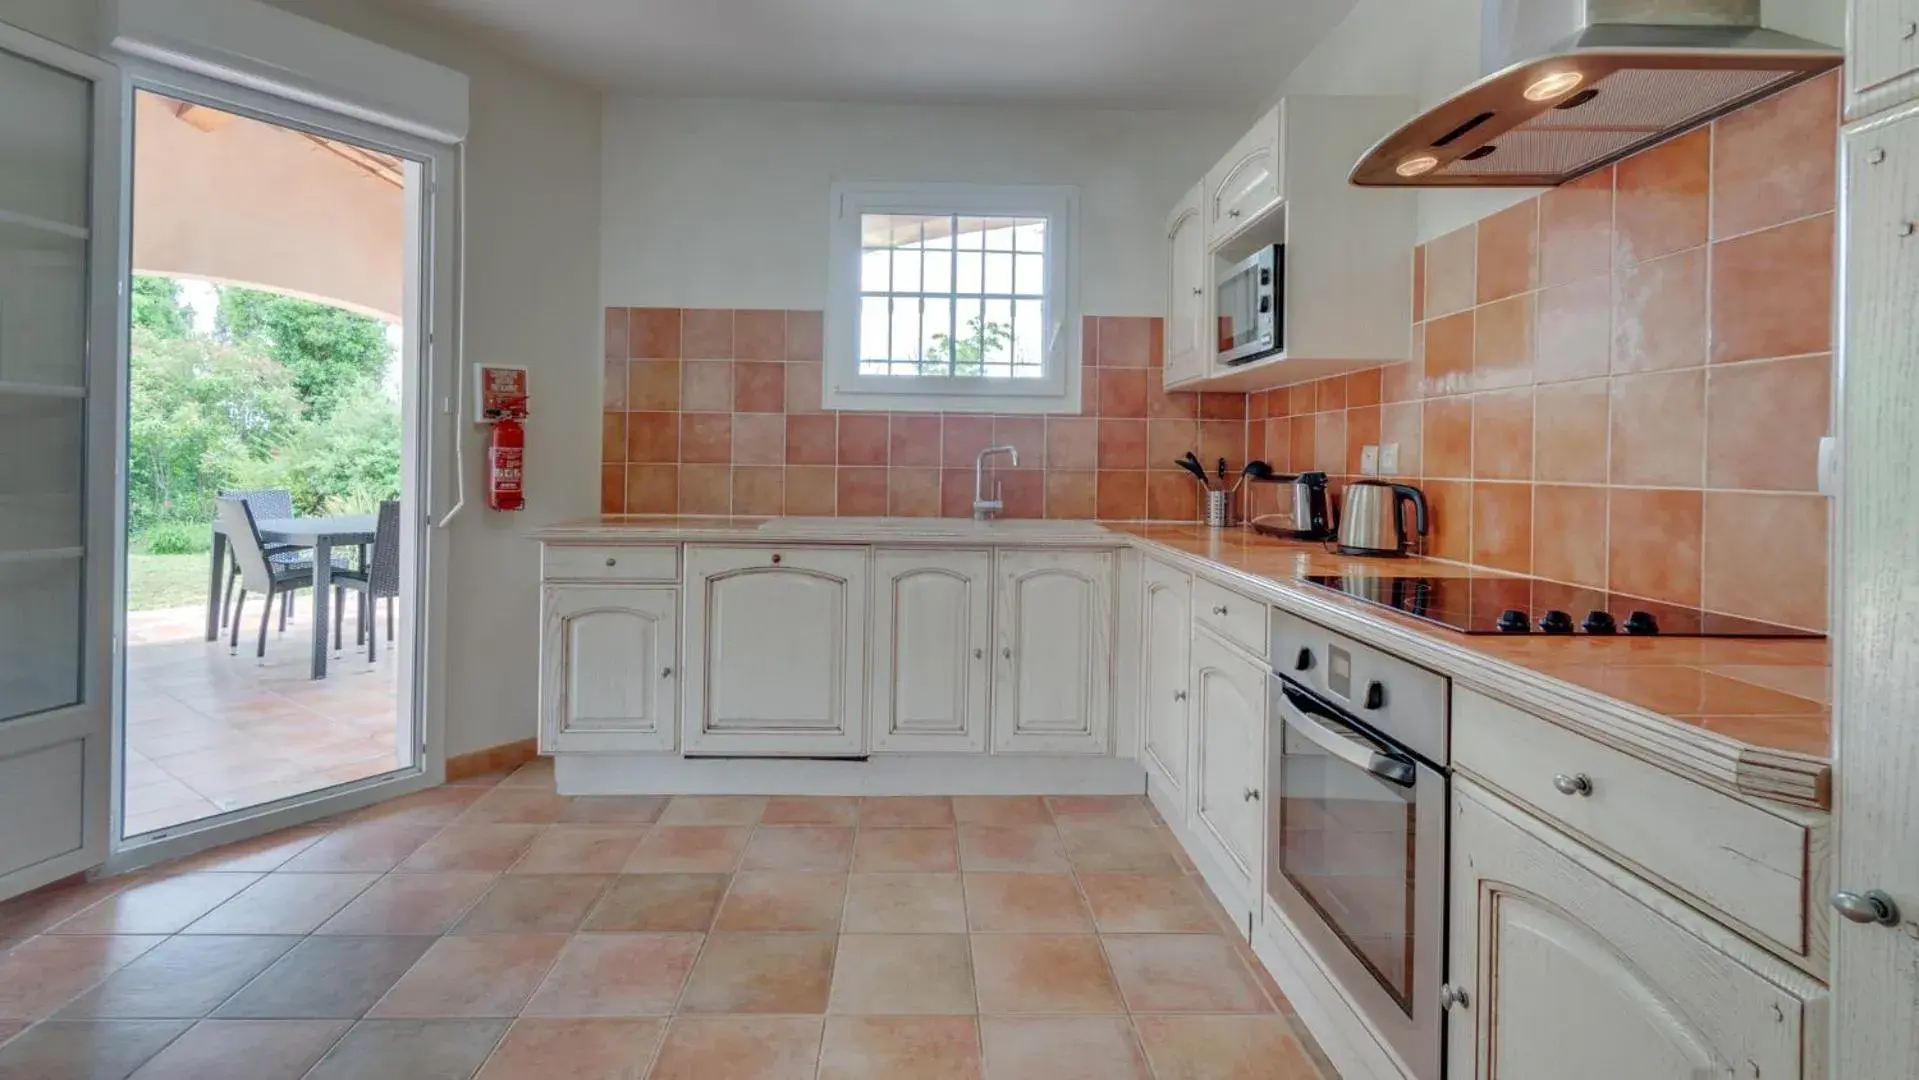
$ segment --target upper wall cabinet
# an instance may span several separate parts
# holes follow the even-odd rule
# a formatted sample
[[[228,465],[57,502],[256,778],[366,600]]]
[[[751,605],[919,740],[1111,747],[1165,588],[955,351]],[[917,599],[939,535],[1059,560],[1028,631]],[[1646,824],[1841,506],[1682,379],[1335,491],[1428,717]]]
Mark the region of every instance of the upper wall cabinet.
[[[1416,195],[1412,191],[1354,187],[1346,180],[1354,160],[1415,110],[1408,99],[1372,97],[1300,97],[1287,99],[1265,115],[1204,177],[1197,200],[1190,194],[1172,209],[1167,230],[1168,321],[1164,362],[1166,386],[1221,391],[1259,390],[1407,359],[1411,337],[1411,254],[1416,238]],[[1217,363],[1216,335],[1221,304],[1238,297],[1215,295],[1219,272],[1275,244],[1283,247],[1271,303],[1279,347],[1273,354],[1230,366]],[[1196,200],[1204,234],[1203,251],[1187,223]]]
[[[1851,6],[1846,77],[1848,85],[1847,116],[1857,118],[1919,97],[1919,25],[1919,0],[1854,0]]]

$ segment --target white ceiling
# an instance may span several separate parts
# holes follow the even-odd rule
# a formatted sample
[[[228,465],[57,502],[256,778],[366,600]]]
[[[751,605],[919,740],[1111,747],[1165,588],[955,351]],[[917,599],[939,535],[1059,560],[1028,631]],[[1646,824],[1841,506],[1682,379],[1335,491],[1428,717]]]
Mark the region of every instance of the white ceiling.
[[[409,8],[460,24],[512,55],[617,93],[881,101],[1026,101],[1133,108],[1260,104],[1274,97],[1287,74],[1348,11],[1355,0],[403,0]]]

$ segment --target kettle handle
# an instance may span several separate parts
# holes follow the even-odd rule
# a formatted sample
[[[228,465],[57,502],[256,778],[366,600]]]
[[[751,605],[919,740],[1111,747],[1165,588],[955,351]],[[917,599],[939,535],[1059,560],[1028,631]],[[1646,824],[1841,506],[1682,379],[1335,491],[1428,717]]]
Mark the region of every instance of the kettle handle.
[[[1394,520],[1403,532],[1403,523],[1398,509],[1401,502],[1410,501],[1415,509],[1417,534],[1422,538],[1428,535],[1429,526],[1428,507],[1422,491],[1413,486],[1396,484],[1391,486],[1394,493],[1395,503]]]

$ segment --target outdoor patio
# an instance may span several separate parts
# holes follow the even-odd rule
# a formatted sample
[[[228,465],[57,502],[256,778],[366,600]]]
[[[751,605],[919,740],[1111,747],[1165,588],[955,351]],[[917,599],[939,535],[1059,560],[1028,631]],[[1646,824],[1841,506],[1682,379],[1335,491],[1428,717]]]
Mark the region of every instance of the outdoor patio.
[[[368,663],[364,647],[354,649],[352,609],[345,620],[345,651],[333,654],[327,679],[309,678],[309,594],[302,593],[286,633],[270,630],[265,660],[254,659],[251,617],[243,629],[240,655],[230,655],[225,640],[205,642],[205,607],[197,606],[128,614],[126,835],[132,836],[244,806],[255,805],[383,773],[398,767],[397,660],[383,636],[377,662]]]

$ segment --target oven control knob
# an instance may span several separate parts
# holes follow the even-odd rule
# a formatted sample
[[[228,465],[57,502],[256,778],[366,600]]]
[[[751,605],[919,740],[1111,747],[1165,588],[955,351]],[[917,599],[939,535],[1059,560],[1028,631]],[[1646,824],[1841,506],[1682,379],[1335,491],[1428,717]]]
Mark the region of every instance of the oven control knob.
[[[1508,609],[1499,616],[1496,625],[1498,630],[1504,633],[1527,633],[1532,629],[1526,611],[1518,609]]]
[[[1444,984],[1440,989],[1440,1003],[1442,1010],[1450,1010],[1454,1008],[1466,1008],[1470,1002],[1469,994],[1461,987],[1451,984]]]
[[[1659,633],[1657,621],[1650,613],[1643,611],[1633,611],[1629,616],[1624,625],[1625,632],[1631,635],[1655,635]]]
[[[1617,626],[1613,616],[1604,610],[1592,610],[1582,624],[1582,628],[1586,633],[1596,635],[1607,635],[1616,633]]]
[[[1363,703],[1364,708],[1368,710],[1377,710],[1383,707],[1385,703],[1385,689],[1382,683],[1378,681],[1370,681],[1367,687]]]
[[[1574,624],[1572,618],[1567,612],[1559,610],[1550,610],[1540,620],[1540,629],[1549,634],[1570,634],[1574,632]]]
[[[1295,670],[1302,672],[1310,670],[1313,665],[1313,655],[1310,648],[1301,648],[1295,662]]]

